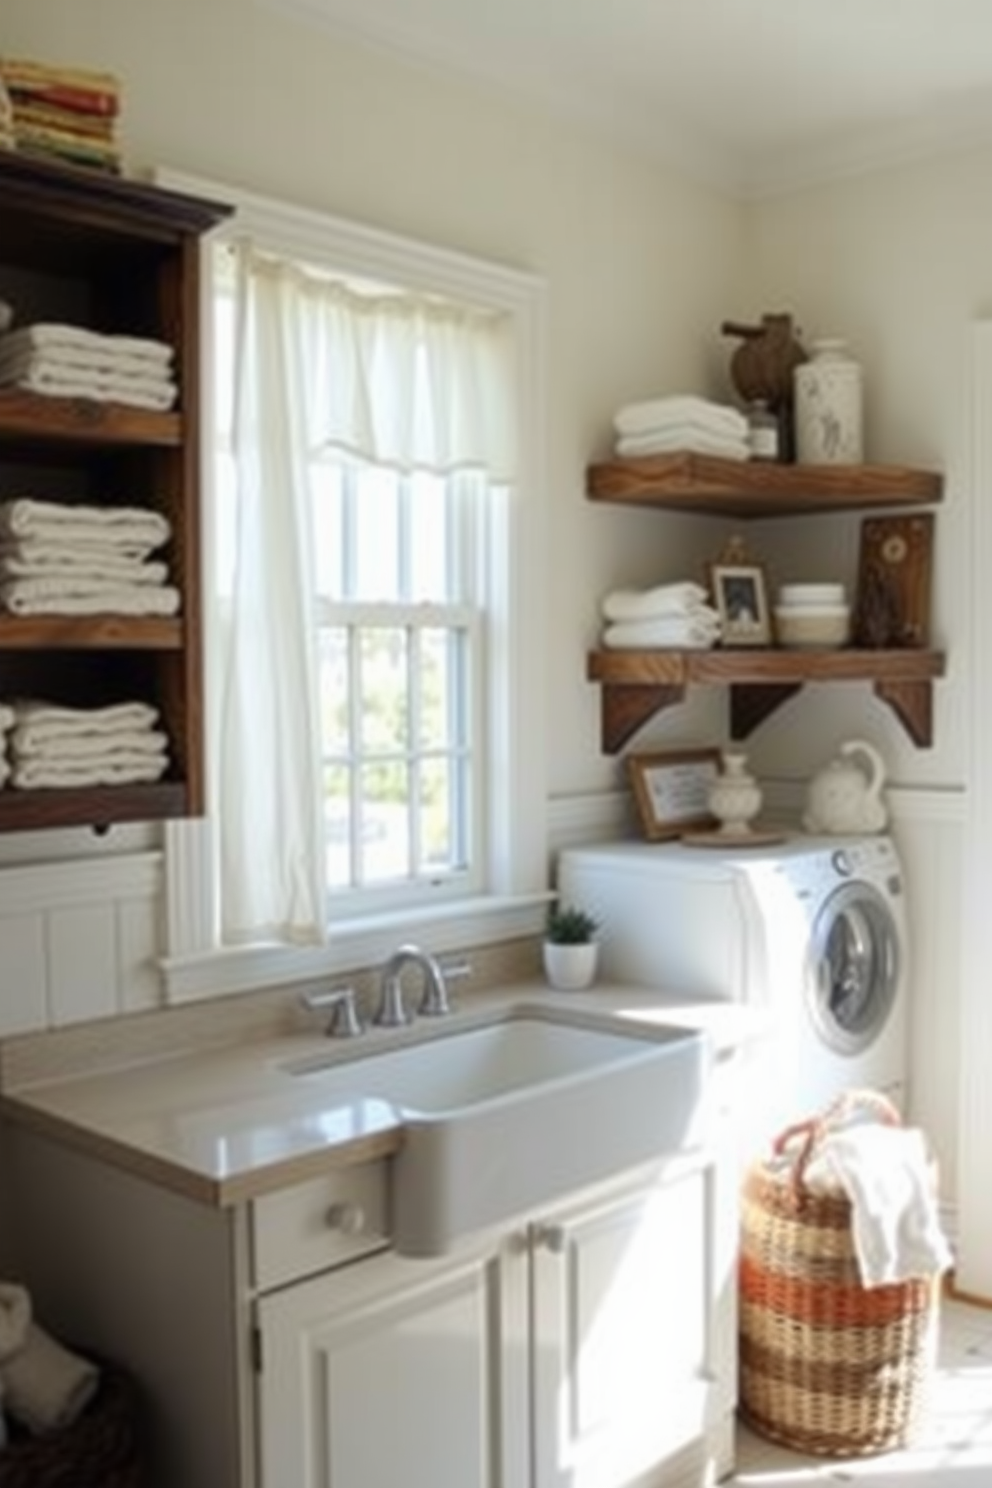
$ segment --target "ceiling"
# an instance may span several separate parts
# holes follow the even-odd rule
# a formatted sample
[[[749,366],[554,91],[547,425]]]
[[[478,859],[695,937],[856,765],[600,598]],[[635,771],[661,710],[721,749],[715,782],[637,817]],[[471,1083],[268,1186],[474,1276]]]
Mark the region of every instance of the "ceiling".
[[[535,98],[558,114],[593,127],[616,140],[667,158],[693,174],[746,196],[778,191],[992,137],[992,0],[259,0],[268,7],[302,14],[340,33]]]

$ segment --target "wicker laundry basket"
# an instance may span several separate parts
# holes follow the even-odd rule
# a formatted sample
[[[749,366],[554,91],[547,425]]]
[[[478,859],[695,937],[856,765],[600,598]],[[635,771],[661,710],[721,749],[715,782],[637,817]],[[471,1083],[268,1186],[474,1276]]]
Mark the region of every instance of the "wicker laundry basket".
[[[852,1231],[850,1202],[839,1188],[815,1193],[805,1184],[805,1173],[820,1140],[833,1123],[867,1115],[895,1124],[900,1118],[889,1102],[873,1092],[854,1092],[820,1118],[788,1129],[774,1145],[779,1157],[799,1141],[798,1155],[792,1165],[753,1163],[744,1181],[739,1289],[740,1400],[742,1416],[765,1437],[811,1454],[839,1457],[866,1455],[906,1446],[916,1438],[927,1401],[936,1355],[939,1299],[939,1276],[865,1288],[861,1283]]]
[[[0,1488],[145,1488],[146,1480],[142,1446],[141,1400],[133,1379],[117,1366],[101,1362],[100,1384],[93,1398],[75,1422],[50,1434],[35,1436],[13,1432],[7,1445],[0,1450]]]

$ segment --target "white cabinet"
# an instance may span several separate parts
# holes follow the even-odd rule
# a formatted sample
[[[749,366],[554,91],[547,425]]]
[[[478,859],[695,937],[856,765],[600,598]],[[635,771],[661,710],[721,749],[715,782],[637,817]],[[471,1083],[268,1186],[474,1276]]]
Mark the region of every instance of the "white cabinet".
[[[415,1462],[417,1480],[441,1488],[605,1488],[667,1483],[679,1461],[680,1482],[689,1481],[685,1453],[695,1453],[701,1483],[712,1465],[728,1470],[734,1394],[733,1198],[724,1166],[713,1151],[680,1156],[584,1194],[513,1230],[440,1261],[408,1260],[388,1252],[262,1296],[256,1303],[259,1368],[257,1385],[260,1488],[357,1488],[404,1483]]]
[[[388,1488],[414,1482],[437,1488],[522,1488],[527,1479],[527,1360],[525,1259],[510,1244],[473,1250],[443,1262],[404,1259],[388,1252],[261,1298],[257,1306],[260,1366],[257,1387],[261,1488]]]
[[[389,1248],[387,1161],[334,1168],[325,1176],[227,1209],[213,1208],[12,1122],[4,1131],[4,1192],[16,1224],[16,1265],[49,1329],[130,1366],[149,1397],[156,1448],[155,1488],[479,1488],[701,1488],[731,1470],[736,1348],[735,1273],[737,1158],[731,1146],[708,1145],[637,1169],[432,1261],[402,1257]]]
[[[733,1196],[726,1167],[712,1152],[677,1158],[614,1189],[576,1201],[532,1227],[535,1488],[615,1488],[632,1483],[666,1484],[675,1473],[675,1462],[696,1454],[703,1482],[707,1462],[716,1461],[722,1473],[731,1466],[736,1340]]]

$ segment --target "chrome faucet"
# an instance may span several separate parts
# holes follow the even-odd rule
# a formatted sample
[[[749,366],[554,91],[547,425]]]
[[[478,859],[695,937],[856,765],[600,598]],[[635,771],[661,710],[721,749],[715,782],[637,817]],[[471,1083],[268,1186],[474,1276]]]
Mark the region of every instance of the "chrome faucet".
[[[440,1016],[450,1012],[445,970],[433,955],[412,944],[407,944],[398,948],[383,967],[380,1002],[373,1021],[381,1026],[396,1027],[412,1021],[404,1003],[401,982],[401,972],[408,963],[418,966],[423,971],[424,989],[417,1012],[423,1016]],[[457,965],[448,974],[467,975],[467,969]]]

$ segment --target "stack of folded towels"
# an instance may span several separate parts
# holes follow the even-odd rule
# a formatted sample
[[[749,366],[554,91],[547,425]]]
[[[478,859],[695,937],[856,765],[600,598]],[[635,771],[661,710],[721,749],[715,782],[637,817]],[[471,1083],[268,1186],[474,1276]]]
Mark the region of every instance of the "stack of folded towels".
[[[177,386],[173,371],[174,349],[166,342],[138,336],[104,334],[79,326],[50,322],[40,322],[6,331],[0,338],[0,387],[9,386],[48,396],[85,398],[135,406],[154,411],[168,411],[176,400]]]
[[[171,528],[164,515],[144,508],[67,505],[24,497],[0,504],[0,606],[19,615],[58,614],[62,615],[113,614],[171,616],[180,608],[180,591],[168,582],[168,567],[163,561],[150,561],[149,555],[169,539]]]
[[[159,711],[149,704],[135,701],[88,709],[65,707],[41,701],[27,700],[12,703],[14,722],[7,735],[7,754],[12,786],[23,789],[81,787],[155,782],[165,774],[169,763],[167,734],[156,727]]]
[[[603,646],[613,649],[710,649],[720,637],[720,616],[707,602],[707,590],[690,580],[660,585],[644,591],[621,590],[607,595],[602,604],[602,614],[606,624],[602,637]]]
[[[89,1405],[100,1383],[100,1370],[91,1360],[65,1347],[35,1320],[31,1295],[22,1285],[0,1281],[0,1421],[5,1413],[33,1435],[46,1435],[69,1426]],[[4,1480],[4,1469],[0,1465],[0,1481]]]
[[[745,415],[735,408],[692,395],[675,395],[629,405],[619,410],[614,418],[615,453],[622,458],[684,452],[741,460],[749,460],[748,424]]]

